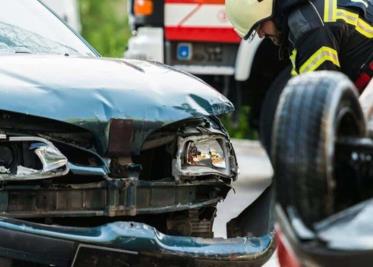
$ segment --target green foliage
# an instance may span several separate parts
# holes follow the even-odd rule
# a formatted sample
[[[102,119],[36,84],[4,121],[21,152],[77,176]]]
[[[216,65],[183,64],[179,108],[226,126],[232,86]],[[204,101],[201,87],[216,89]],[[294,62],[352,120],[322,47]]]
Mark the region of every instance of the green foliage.
[[[123,57],[123,53],[129,37],[130,33],[128,25],[127,15],[126,0],[79,0],[79,4],[82,27],[82,34],[95,49],[102,55],[108,57]]]
[[[221,118],[224,125],[228,131],[231,137],[231,138],[246,139],[257,139],[258,137],[257,131],[253,130],[250,126],[248,120],[250,109],[248,106],[244,106],[235,114],[231,114],[224,116]]]

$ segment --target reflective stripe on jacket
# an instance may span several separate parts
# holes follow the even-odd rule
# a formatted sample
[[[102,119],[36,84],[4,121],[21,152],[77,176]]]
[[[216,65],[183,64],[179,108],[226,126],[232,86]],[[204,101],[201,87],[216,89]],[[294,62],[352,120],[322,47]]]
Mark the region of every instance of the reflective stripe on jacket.
[[[292,75],[295,75],[306,72],[325,69],[330,70],[339,70],[349,76],[351,80],[355,81],[360,72],[361,66],[372,60],[373,54],[373,7],[369,0],[309,0],[291,11],[288,16],[289,36],[289,40],[293,48],[290,58],[293,65]]]

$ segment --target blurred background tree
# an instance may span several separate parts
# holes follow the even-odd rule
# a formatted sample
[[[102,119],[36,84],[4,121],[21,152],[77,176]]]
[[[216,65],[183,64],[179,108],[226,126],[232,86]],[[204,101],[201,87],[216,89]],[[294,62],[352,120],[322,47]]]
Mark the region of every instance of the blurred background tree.
[[[102,55],[106,57],[123,57],[124,50],[130,35],[130,31],[128,26],[127,7],[127,0],[79,0],[79,4],[82,29],[81,33],[96,50]]]
[[[233,119],[234,115],[232,114],[225,115],[221,118],[224,125],[227,130],[232,138],[245,139],[257,139],[258,137],[258,132],[250,127],[248,118],[250,111],[250,107],[248,106],[242,106],[240,111],[239,112],[236,116],[239,118]]]

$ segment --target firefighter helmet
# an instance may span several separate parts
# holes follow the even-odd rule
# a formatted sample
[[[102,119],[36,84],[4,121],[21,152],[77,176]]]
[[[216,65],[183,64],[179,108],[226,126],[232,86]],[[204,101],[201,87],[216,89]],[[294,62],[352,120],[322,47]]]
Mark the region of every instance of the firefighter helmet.
[[[273,12],[274,0],[225,0],[226,13],[235,30],[242,38],[247,39],[255,29],[259,23],[268,19],[272,16]]]

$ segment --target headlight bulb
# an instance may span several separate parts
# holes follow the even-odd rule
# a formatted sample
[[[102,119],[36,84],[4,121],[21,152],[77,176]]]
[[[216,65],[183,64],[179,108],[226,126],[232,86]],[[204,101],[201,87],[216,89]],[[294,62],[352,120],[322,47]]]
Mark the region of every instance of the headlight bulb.
[[[185,164],[189,166],[198,166],[223,169],[226,168],[226,162],[225,155],[223,149],[218,141],[213,139],[208,139],[210,140],[204,139],[206,140],[191,141],[186,144],[186,150],[185,160],[186,158]]]

